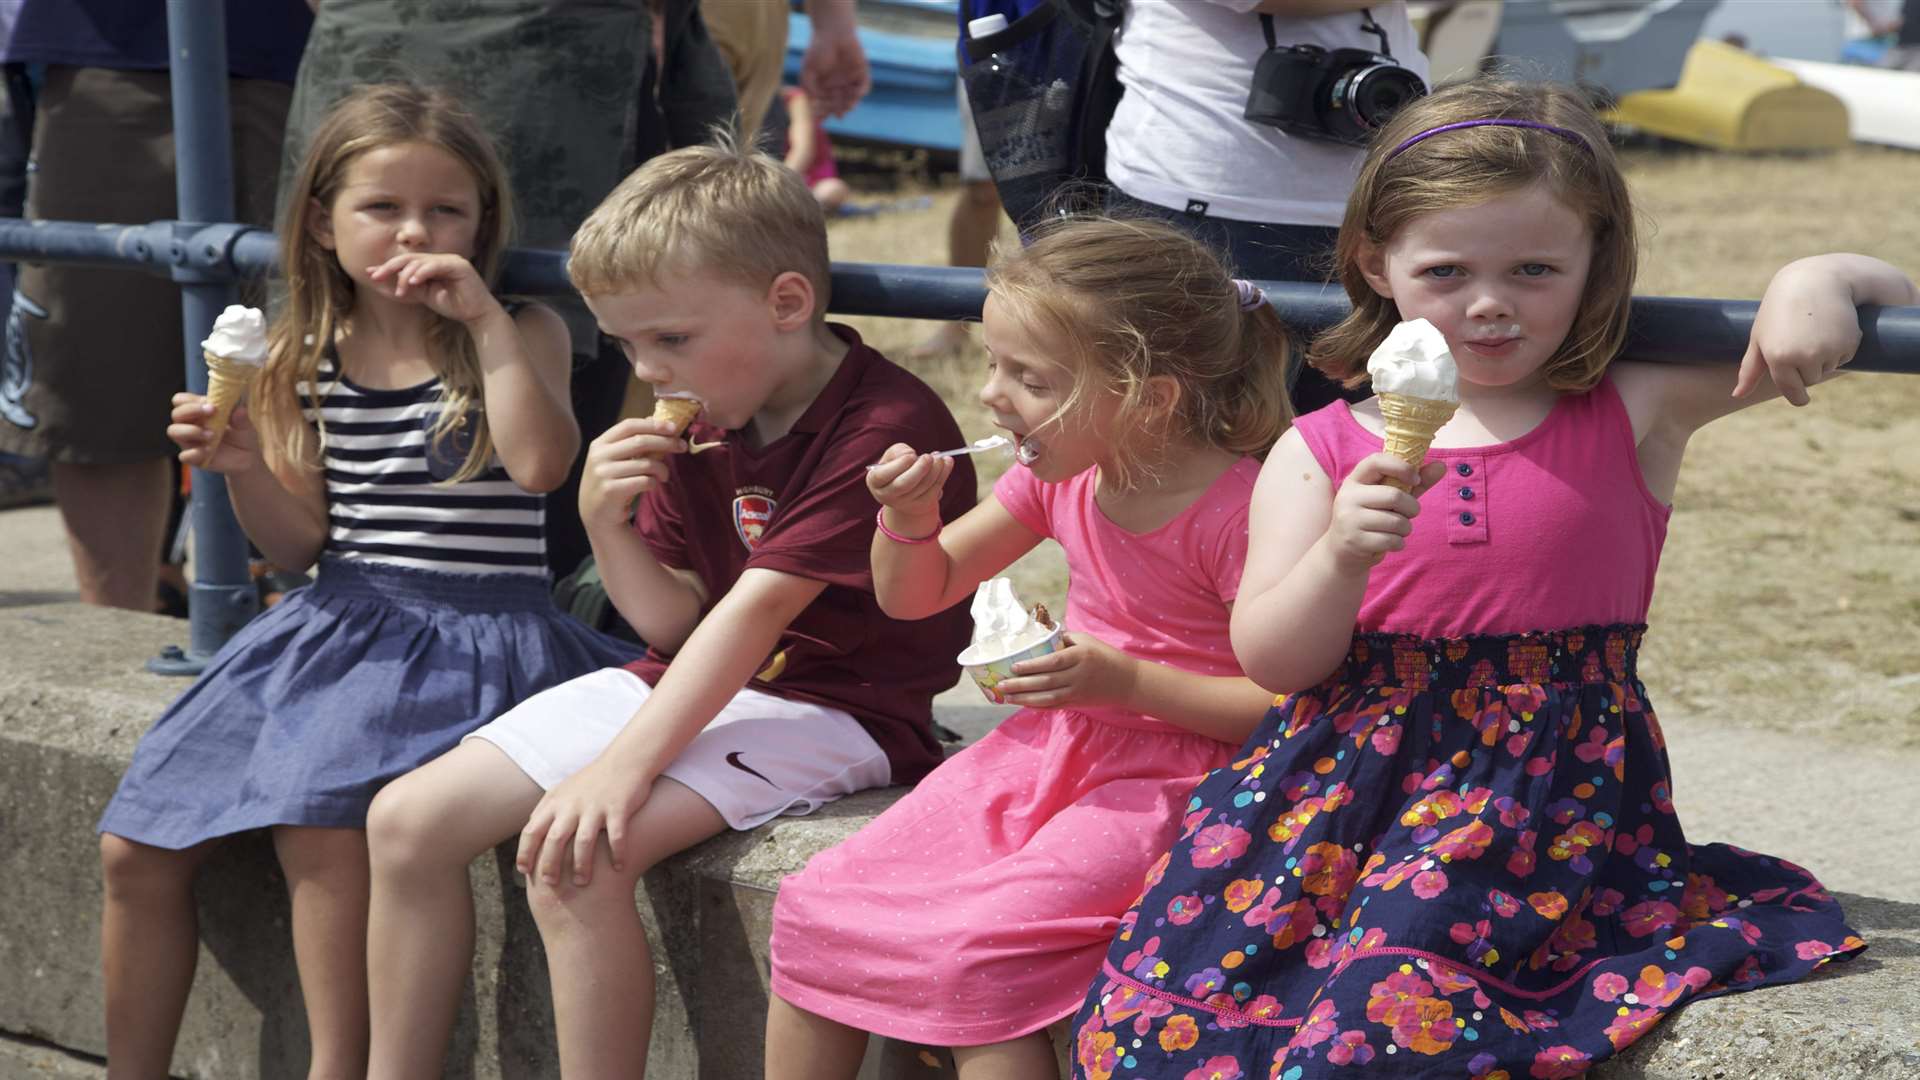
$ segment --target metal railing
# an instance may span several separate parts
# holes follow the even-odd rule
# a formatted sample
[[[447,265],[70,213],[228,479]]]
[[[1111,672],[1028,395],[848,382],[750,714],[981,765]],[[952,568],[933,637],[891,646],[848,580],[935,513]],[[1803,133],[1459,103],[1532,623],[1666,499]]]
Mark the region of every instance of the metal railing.
[[[126,267],[165,275],[181,285],[186,381],[191,392],[205,393],[207,377],[200,345],[218,313],[234,299],[233,281],[272,274],[278,252],[272,232],[227,221],[234,213],[223,6],[188,0],[168,0],[179,220],[132,225],[0,219],[0,259]],[[223,476],[195,470],[191,506],[195,574],[189,597],[189,646],[150,661],[152,669],[171,674],[194,674],[259,608],[249,573],[247,541],[231,510]],[[829,311],[837,314],[940,319],[977,319],[986,292],[979,269],[835,262]],[[1634,298],[1625,359],[1665,362],[1738,362],[1745,349],[1758,303],[1716,299]],[[1920,308],[1861,308],[1863,339],[1851,369],[1920,374]],[[1261,284],[1284,321],[1305,337],[1334,324],[1350,309],[1337,287],[1272,282]],[[500,287],[520,296],[570,293],[562,251],[516,249],[508,253]]]

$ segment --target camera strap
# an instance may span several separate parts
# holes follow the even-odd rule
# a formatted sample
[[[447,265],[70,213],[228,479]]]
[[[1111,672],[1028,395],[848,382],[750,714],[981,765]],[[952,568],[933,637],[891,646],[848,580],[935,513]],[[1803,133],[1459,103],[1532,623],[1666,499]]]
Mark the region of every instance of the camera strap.
[[[1389,58],[1392,56],[1387,33],[1373,18],[1369,8],[1364,8],[1359,11],[1363,30],[1378,37],[1380,44],[1380,54]],[[1272,14],[1261,13],[1260,19],[1268,50],[1279,48]]]

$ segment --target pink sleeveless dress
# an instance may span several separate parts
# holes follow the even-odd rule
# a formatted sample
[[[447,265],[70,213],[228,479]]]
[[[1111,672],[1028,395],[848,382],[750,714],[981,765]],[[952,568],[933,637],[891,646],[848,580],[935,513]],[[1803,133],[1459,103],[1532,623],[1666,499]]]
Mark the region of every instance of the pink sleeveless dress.
[[[1180,838],[1151,873],[1143,899],[1128,913],[1074,1026],[1077,1078],[1260,1077],[1306,1080],[1368,1070],[1395,1076],[1573,1077],[1632,1043],[1677,1006],[1698,998],[1794,980],[1864,947],[1817,879],[1791,863],[1724,845],[1689,845],[1675,814],[1663,738],[1634,667],[1668,513],[1643,485],[1628,416],[1610,380],[1585,394],[1565,396],[1534,431],[1502,445],[1433,451],[1447,466],[1446,482],[1426,492],[1407,547],[1373,569],[1349,657],[1327,680],[1278,704],[1235,759],[1196,787]],[[1381,444],[1339,402],[1297,422],[1309,447],[1335,484]]]

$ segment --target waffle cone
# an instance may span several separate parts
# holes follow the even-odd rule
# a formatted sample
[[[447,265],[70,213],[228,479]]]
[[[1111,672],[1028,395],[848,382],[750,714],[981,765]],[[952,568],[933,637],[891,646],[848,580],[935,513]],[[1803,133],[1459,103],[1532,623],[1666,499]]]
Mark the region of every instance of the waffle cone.
[[[208,400],[215,408],[214,414],[205,424],[213,436],[212,445],[217,445],[229,425],[233,411],[244,399],[252,383],[259,373],[260,366],[240,362],[209,352],[203,352],[208,370]]]
[[[703,403],[695,399],[685,398],[662,397],[656,399],[651,419],[667,421],[673,425],[675,435],[681,435],[703,409]]]
[[[1458,402],[1424,399],[1389,393],[1379,394],[1379,402],[1385,425],[1384,451],[1400,458],[1417,469],[1423,464],[1436,433],[1452,416],[1457,408]],[[1407,486],[1394,481],[1387,481],[1389,486],[1410,490]]]

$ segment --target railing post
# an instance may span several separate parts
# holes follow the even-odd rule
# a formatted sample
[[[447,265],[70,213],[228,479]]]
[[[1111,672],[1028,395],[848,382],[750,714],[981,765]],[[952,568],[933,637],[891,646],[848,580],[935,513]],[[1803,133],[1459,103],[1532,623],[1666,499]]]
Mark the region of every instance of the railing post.
[[[207,374],[199,343],[210,331],[217,316],[236,294],[230,281],[204,271],[189,249],[188,238],[198,225],[231,222],[234,212],[231,135],[224,4],[202,0],[167,0],[178,222],[170,246],[171,277],[180,284],[187,384],[192,393],[206,393]],[[194,543],[194,578],[190,593],[190,644],[184,652],[171,648],[148,666],[162,674],[196,674],[219,648],[258,611],[258,598],[249,574],[247,541],[231,509],[223,476],[195,469],[192,478],[191,512]]]

